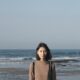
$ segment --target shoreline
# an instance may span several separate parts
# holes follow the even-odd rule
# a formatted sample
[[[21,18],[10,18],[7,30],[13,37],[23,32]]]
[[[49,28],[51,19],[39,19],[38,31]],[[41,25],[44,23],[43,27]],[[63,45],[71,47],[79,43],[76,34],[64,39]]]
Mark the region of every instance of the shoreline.
[[[10,73],[20,75],[28,75],[28,71],[29,73],[28,69],[20,68],[0,68],[0,73]],[[56,74],[59,75],[67,75],[65,76],[72,75],[80,75],[80,70],[67,71],[61,71],[57,70],[59,71],[56,70]]]

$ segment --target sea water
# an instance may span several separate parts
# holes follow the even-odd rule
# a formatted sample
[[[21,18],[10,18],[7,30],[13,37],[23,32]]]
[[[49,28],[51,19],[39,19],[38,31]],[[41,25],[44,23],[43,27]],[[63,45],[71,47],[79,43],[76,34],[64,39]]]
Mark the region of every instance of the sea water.
[[[52,58],[53,60],[59,62],[56,64],[56,68],[57,78],[59,80],[80,80],[80,50],[78,49],[59,49],[55,50],[51,50],[51,51],[53,58]],[[29,67],[30,62],[36,59],[35,56],[35,50],[31,49],[27,50],[23,50],[11,49],[13,50],[9,49],[5,50],[7,49],[3,50],[0,50],[0,68],[21,68],[28,69]],[[0,72],[0,80],[28,80],[28,74],[18,75],[12,73],[4,72]]]

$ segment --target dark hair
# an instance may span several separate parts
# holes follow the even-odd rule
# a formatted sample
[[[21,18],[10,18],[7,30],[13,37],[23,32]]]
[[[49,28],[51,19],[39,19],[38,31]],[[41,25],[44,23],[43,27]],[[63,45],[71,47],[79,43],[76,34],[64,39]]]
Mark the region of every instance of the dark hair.
[[[38,54],[37,55],[37,51],[38,51],[40,47],[44,47],[46,49],[47,53],[45,60],[47,61],[51,59],[52,57],[50,50],[47,45],[48,44],[46,44],[42,42],[40,43],[39,44],[36,49],[36,59],[39,60],[40,60],[40,58]]]

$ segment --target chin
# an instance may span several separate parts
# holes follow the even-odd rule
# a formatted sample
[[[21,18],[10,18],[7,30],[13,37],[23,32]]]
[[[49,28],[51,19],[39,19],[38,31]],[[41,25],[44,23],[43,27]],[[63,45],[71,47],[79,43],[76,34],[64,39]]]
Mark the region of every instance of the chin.
[[[43,59],[44,59],[44,57],[40,58]]]

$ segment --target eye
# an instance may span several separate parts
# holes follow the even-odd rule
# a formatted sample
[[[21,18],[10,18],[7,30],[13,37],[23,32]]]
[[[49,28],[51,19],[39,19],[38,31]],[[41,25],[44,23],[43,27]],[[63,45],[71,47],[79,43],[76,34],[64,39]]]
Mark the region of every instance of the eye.
[[[42,50],[39,51],[42,52]]]
[[[44,50],[45,53],[48,51]]]

